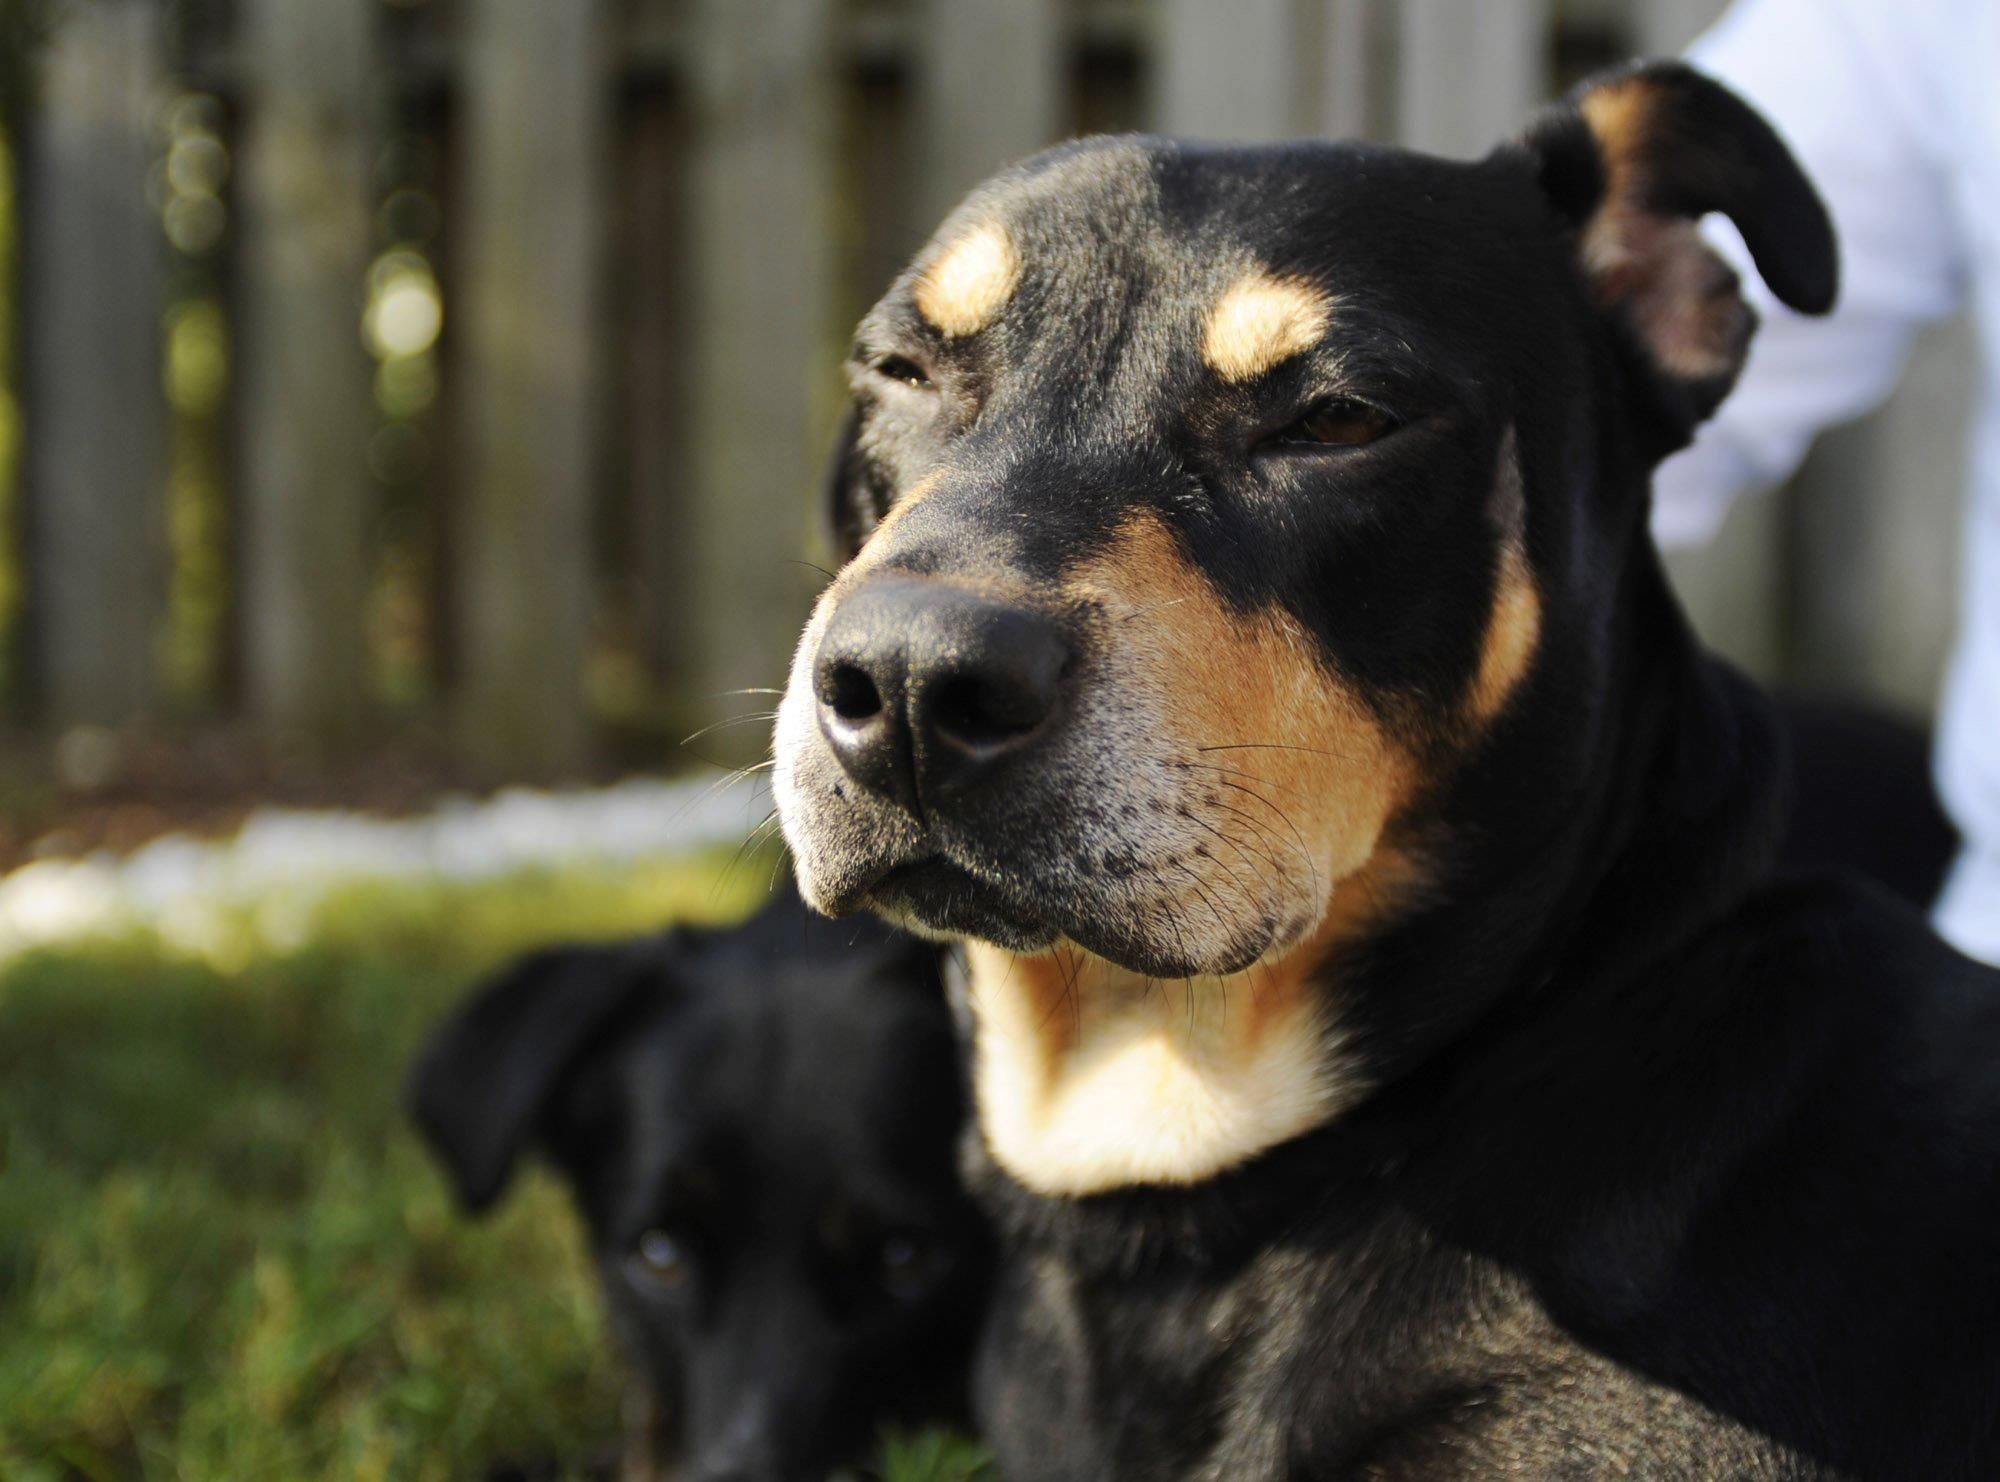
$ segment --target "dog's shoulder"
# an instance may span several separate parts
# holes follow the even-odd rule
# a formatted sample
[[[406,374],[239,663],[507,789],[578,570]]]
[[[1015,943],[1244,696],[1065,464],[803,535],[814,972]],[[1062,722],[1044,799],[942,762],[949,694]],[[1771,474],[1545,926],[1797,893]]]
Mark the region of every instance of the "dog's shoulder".
[[[1632,1236],[1616,1242],[1618,1276],[1649,1275],[1647,1298],[1622,1313],[1605,1301],[1579,1327],[1606,1339],[1627,1366],[1734,1412],[1767,1434],[1804,1443],[1821,1423],[1845,1434],[1840,1453],[1877,1458],[1891,1475],[1962,1475],[1964,1457],[1949,1448],[2000,1441],[2000,1014],[2000,972],[1966,959],[1937,938],[1919,912],[1878,886],[1854,878],[1786,878],[1761,891],[1677,969],[1677,1001],[1691,1006],[1686,1030],[1708,1053],[1677,1056],[1680,1072],[1706,1081],[1699,1094],[1662,1106],[1667,1148],[1680,1147],[1651,1182],[1654,1200],[1667,1190],[1669,1217],[1649,1222],[1661,1243],[1638,1253]],[[1731,1354],[1730,1332],[1759,1334],[1753,1348]],[[1907,1469],[1936,1445],[1931,1472]],[[1773,1364],[1774,1344],[1794,1358]]]
[[[1843,874],[1785,875],[1749,897],[1709,944],[1680,967],[1681,975],[1697,982],[1728,961],[1722,982],[1750,1014],[1767,1013],[1790,1031],[1793,1042],[1819,1048],[1819,1072],[1833,1075],[1866,1105],[1890,1100],[1922,1125],[1926,1107],[1952,1124],[1933,1128],[1936,1132],[1983,1133],[1990,1148],[2000,1152],[2000,970],[1974,961],[1945,943],[1915,907],[1874,882]]]

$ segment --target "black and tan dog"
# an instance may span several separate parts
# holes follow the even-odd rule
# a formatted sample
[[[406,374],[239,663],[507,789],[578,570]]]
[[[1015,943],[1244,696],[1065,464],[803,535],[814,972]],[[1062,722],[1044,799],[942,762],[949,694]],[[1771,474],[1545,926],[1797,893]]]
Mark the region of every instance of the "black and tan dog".
[[[1002,1223],[1010,1270],[982,1364],[982,1418],[1016,1479],[1898,1476],[1931,1479],[2000,1476],[2000,979],[1940,945],[1914,910],[1859,884],[1772,877],[1784,768],[1767,703],[1690,639],[1647,534],[1649,472],[1728,392],[1754,321],[1694,223],[1726,212],[1780,300],[1818,312],[1835,296],[1835,244],[1819,201],[1771,130],[1730,94],[1682,67],[1662,64],[1599,79],[1479,164],[1332,143],[1224,150],[1143,137],[1084,142],[1035,158],[973,194],[862,325],[851,366],[856,402],[833,493],[851,556],[805,632],[777,726],[778,798],[808,900],[964,938],[984,1194]]]
[[[960,1416],[990,1273],[989,1239],[957,1176],[955,1152],[964,1096],[934,948],[870,923],[832,924],[809,915],[791,891],[743,926],[536,952],[481,988],[429,1038],[410,1082],[412,1113],[467,1206],[481,1210],[501,1194],[519,1157],[539,1148],[567,1181],[587,1225],[612,1326],[634,1372],[621,1477],[709,1482],[779,1482],[815,1478],[866,1453],[880,1423]]]

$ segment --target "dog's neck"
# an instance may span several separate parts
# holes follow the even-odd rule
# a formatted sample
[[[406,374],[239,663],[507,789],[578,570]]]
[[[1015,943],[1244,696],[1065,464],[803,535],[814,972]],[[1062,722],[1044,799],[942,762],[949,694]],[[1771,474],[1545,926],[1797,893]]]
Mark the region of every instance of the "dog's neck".
[[[1669,587],[1656,551],[1647,539],[1633,554],[1616,625],[1602,788],[1594,806],[1579,817],[1574,836],[1582,845],[1564,883],[1564,901],[1536,948],[1546,971],[1575,976],[1627,971],[1636,962],[1653,962],[1738,902],[1767,875],[1779,843],[1789,786],[1788,765],[1769,702],[1750,682],[1701,647]]]

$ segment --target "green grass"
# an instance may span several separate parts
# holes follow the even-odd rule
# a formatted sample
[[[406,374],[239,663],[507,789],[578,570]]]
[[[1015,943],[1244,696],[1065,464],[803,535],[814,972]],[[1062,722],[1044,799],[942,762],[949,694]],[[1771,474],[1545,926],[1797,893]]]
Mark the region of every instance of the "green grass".
[[[746,909],[768,878],[761,862],[726,871],[722,858],[601,875],[542,876],[462,889],[354,889],[288,927],[283,951],[254,923],[206,936],[199,951],[148,935],[16,960],[0,969],[0,1475],[9,1478],[474,1478],[496,1459],[552,1459],[579,1465],[615,1436],[618,1383],[576,1225],[556,1184],[538,1172],[521,1181],[495,1218],[464,1221],[398,1114],[399,1079],[416,1039],[480,974],[511,954],[548,938],[620,934],[675,919],[722,918]],[[917,1437],[891,1444],[886,1474],[900,1482],[972,1476],[977,1456],[956,1441]]]

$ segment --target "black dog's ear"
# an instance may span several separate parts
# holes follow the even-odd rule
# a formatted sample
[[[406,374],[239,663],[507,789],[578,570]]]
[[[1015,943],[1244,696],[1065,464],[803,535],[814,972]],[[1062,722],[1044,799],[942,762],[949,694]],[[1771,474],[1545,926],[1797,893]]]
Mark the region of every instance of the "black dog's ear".
[[[839,565],[853,559],[882,518],[886,508],[883,495],[860,447],[860,416],[852,406],[845,412],[825,479],[822,506],[826,538]]]
[[[1831,308],[1837,289],[1837,248],[1828,214],[1803,172],[1769,124],[1733,93],[1683,64],[1655,61],[1589,80],[1535,121],[1521,142],[1537,163],[1544,191],[1575,229],[1579,255],[1598,302],[1623,319],[1650,364],[1672,432],[1682,441],[1721,403],[1741,369],[1757,317],[1739,294],[1737,276],[1703,241],[1696,223],[1709,211],[1726,214],[1740,231],[1760,275],[1779,301],[1798,311],[1819,314]]]
[[[507,1186],[514,1163],[536,1133],[550,1099],[586,1042],[618,1012],[647,978],[629,946],[551,948],[522,958],[480,988],[428,1037],[413,1067],[405,1096],[409,1114],[450,1177],[462,1205],[475,1213],[488,1207]]]

